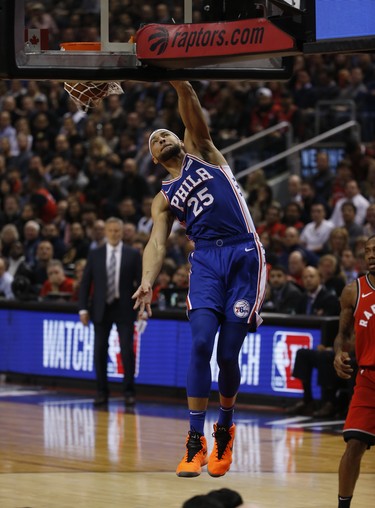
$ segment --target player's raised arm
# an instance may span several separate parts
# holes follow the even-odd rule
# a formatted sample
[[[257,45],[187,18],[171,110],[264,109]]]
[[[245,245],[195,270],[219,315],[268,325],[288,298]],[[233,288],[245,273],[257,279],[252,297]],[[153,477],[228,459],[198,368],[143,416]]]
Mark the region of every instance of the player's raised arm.
[[[203,111],[197,95],[191,84],[184,81],[174,81],[170,83],[176,90],[178,97],[178,106],[180,115],[186,129],[184,139],[185,150],[189,153],[193,153],[214,164],[226,164],[226,161],[217,148],[213,144],[208,125]]]
[[[150,238],[144,250],[142,264],[142,279],[141,284],[133,296],[135,303],[134,308],[139,308],[141,315],[145,310],[150,317],[151,315],[152,287],[161,269],[166,253],[166,245],[171,229],[173,222],[173,217],[170,212],[167,203],[160,192],[154,199],[152,206],[152,210],[153,226]]]
[[[353,313],[357,296],[357,282],[355,281],[344,288],[340,299],[341,307],[339,326],[339,330],[334,343],[335,356],[334,365],[336,371],[339,377],[346,379],[350,378],[353,371],[349,363],[350,359],[349,353],[352,348],[352,340],[354,325],[354,318]]]

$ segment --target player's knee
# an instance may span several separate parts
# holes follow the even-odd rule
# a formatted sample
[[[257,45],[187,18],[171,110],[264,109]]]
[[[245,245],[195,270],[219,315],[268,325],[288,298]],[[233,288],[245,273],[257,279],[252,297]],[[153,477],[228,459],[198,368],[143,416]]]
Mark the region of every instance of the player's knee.
[[[220,353],[222,354],[218,354],[217,358],[217,362],[220,369],[222,369],[229,368],[238,364],[238,355],[233,355],[231,351],[227,351],[226,354]]]
[[[200,336],[194,338],[192,346],[192,356],[197,356],[201,358],[208,358],[208,360],[210,360],[212,353],[213,347],[212,342],[208,337],[204,336]]]
[[[345,452],[346,455],[349,460],[358,460],[358,458],[362,457],[365,452],[367,448],[367,443],[364,442],[357,439],[351,438],[347,443],[346,451]]]

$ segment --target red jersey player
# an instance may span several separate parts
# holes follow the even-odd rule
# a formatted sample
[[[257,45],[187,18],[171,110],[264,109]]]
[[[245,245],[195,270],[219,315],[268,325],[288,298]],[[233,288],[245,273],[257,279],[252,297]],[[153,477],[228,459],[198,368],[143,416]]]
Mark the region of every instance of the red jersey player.
[[[341,459],[339,470],[339,508],[349,508],[360,469],[360,464],[365,451],[375,444],[375,344],[374,340],[375,330],[375,235],[367,240],[365,247],[365,259],[368,269],[368,273],[346,286],[341,294],[341,307],[339,331],[334,343],[335,355],[334,364],[337,374],[344,379],[349,379],[353,372],[350,362],[349,354],[353,333],[355,337],[355,351],[358,368],[355,388],[344,427],[343,436],[347,444],[346,449]]]

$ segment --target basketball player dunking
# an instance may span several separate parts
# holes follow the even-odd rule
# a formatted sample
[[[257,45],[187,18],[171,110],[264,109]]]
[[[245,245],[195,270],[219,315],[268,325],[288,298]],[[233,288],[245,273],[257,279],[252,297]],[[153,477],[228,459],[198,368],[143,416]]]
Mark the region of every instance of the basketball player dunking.
[[[375,235],[367,240],[365,247],[365,259],[369,272],[345,287],[341,296],[341,309],[339,331],[334,343],[335,353],[334,365],[337,373],[342,379],[350,379],[353,370],[350,364],[349,351],[351,347],[353,332],[355,336],[355,352],[358,369],[355,388],[344,427],[343,436],[347,444],[346,449],[341,459],[339,470],[339,508],[349,508],[360,469],[360,464],[365,451],[375,444],[375,310]]]
[[[134,295],[136,308],[151,314],[152,287],[162,266],[166,251],[166,244],[173,222],[176,217],[186,229],[186,235],[195,242],[195,251],[190,255],[191,271],[187,306],[192,332],[192,347],[187,379],[187,391],[190,427],[186,441],[186,453],[176,469],[177,475],[183,477],[199,476],[202,467],[208,463],[208,471],[211,476],[222,476],[229,470],[232,459],[232,450],[235,431],[233,420],[233,410],[240,383],[239,352],[248,330],[254,330],[261,321],[259,314],[264,296],[266,277],[264,251],[257,235],[243,195],[225,159],[214,145],[197,96],[192,86],[186,82],[171,82],[177,92],[179,112],[185,126],[185,133],[183,142],[173,133],[163,128],[153,132],[148,140],[153,162],[162,164],[170,175],[170,179],[163,182],[161,192],[154,198],[152,206],[153,229],[143,256],[143,270],[142,283]],[[207,406],[211,385],[210,361],[217,332],[219,328],[217,360],[220,371],[219,376],[220,408],[217,422],[214,426],[214,448],[208,459],[204,427]]]

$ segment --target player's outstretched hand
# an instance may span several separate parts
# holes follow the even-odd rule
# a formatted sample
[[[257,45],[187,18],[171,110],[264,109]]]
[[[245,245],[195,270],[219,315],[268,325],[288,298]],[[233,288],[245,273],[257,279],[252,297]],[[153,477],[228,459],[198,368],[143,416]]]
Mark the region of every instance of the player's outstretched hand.
[[[146,283],[142,283],[137,290],[133,295],[132,298],[135,299],[134,309],[139,309],[139,314],[146,312],[150,318],[152,314],[151,308],[152,294],[152,288],[150,284]]]
[[[350,379],[351,376],[353,372],[353,369],[350,364],[350,358],[348,353],[340,351],[336,355],[334,359],[334,367],[338,376],[343,379]]]

